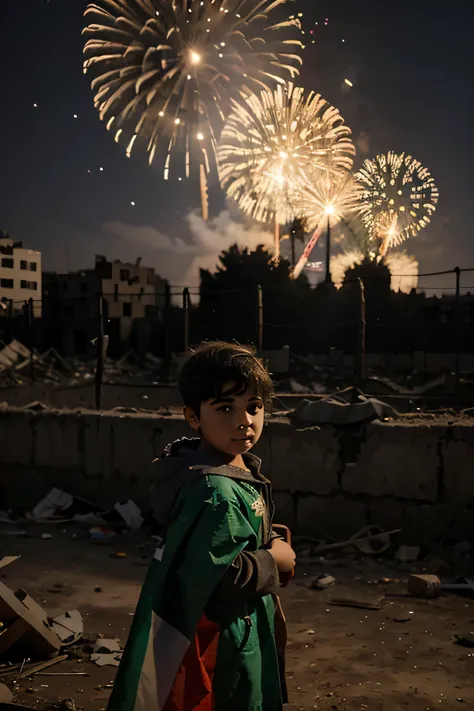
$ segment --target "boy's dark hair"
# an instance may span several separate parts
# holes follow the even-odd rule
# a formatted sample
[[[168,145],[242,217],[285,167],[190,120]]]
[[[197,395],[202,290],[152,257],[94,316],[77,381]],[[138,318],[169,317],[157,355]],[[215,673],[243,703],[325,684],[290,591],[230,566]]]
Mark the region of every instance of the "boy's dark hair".
[[[273,393],[273,384],[270,376],[261,360],[256,356],[255,351],[252,347],[219,341],[206,342],[198,346],[182,368],[179,377],[179,389],[184,405],[190,407],[199,416],[201,403],[221,396],[224,386],[229,383],[235,383],[231,391],[226,391],[226,395],[233,396],[243,394],[247,389],[251,389],[257,396],[261,397],[266,408],[270,407]]]

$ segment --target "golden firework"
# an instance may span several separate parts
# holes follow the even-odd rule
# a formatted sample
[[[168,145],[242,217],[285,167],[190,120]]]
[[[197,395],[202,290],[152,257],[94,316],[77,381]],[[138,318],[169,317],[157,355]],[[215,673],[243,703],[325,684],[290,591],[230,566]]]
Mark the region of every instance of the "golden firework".
[[[439,194],[433,178],[427,169],[418,161],[411,156],[404,153],[400,154],[390,152],[386,155],[378,155],[374,160],[366,160],[355,177],[361,187],[360,202],[360,212],[362,220],[371,236],[381,240],[380,254],[384,255],[390,247],[398,245],[408,238],[415,236],[429,223],[438,203]]]
[[[84,71],[93,75],[92,87],[95,92],[95,104],[108,129],[114,131],[116,141],[125,140],[129,158],[139,137],[146,137],[150,163],[154,160],[161,139],[166,137],[167,149],[164,153],[164,178],[169,178],[172,156],[175,148],[183,149],[185,172],[189,175],[192,156],[198,156],[198,162],[208,170],[218,136],[229,109],[230,99],[239,92],[249,92],[297,76],[302,60],[296,52],[303,44],[287,34],[289,29],[299,27],[299,21],[295,18],[280,22],[273,21],[274,10],[288,2],[284,0],[99,0],[99,4],[89,4],[84,15],[91,20],[83,32],[86,36]]]
[[[350,137],[351,131],[344,122],[338,110],[327,103],[320,95],[312,92],[306,97],[303,89],[290,84],[277,86],[275,91],[266,90],[241,102],[233,100],[232,104],[233,110],[223,130],[217,153],[221,183],[228,196],[236,200],[241,209],[258,221],[286,224],[299,214],[298,202],[300,189],[315,175],[332,178],[351,169],[355,150]]]

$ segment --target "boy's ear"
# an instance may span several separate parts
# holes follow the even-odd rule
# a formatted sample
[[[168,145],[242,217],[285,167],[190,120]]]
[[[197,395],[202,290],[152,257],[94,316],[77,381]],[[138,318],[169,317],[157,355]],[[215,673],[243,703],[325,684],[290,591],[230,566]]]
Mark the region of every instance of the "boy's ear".
[[[200,428],[199,420],[194,411],[191,407],[185,406],[183,410],[184,417],[192,429],[197,430]]]

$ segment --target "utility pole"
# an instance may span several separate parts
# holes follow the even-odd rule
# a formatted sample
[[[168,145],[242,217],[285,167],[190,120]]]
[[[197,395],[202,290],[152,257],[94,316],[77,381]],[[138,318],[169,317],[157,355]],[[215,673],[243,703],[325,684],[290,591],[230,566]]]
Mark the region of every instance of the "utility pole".
[[[331,283],[330,259],[331,257],[331,231],[330,220],[330,216],[328,213],[327,220],[327,227],[326,250],[326,270],[325,283]]]
[[[360,288],[360,310],[359,333],[359,340],[357,366],[357,373],[359,381],[361,381],[365,378],[366,360],[366,311],[365,288],[362,280],[359,276],[358,280]]]

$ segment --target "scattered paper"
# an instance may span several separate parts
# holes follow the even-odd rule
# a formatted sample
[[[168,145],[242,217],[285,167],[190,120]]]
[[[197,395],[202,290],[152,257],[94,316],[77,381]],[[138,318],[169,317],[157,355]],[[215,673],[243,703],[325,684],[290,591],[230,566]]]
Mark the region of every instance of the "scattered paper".
[[[105,639],[99,638],[95,643],[93,647],[93,654],[99,654],[110,653],[121,652],[119,640],[115,639]]]
[[[72,506],[74,499],[72,495],[56,488],[53,488],[45,498],[36,505],[32,512],[35,519],[38,520],[47,520],[56,516],[57,516],[58,512],[64,512]]]
[[[123,503],[119,502],[116,503],[114,508],[123,518],[129,528],[133,531],[138,531],[141,527],[144,521],[140,508],[131,500]]]
[[[84,625],[83,624],[83,618],[78,610],[72,610],[58,616],[59,617],[54,618],[51,627],[52,631],[56,633],[64,646],[73,644],[80,640],[83,634]]]

